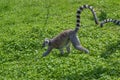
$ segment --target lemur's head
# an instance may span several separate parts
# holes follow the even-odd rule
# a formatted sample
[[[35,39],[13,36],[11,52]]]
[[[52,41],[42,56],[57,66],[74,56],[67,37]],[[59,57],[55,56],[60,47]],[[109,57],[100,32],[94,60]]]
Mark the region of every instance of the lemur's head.
[[[48,46],[49,44],[49,39],[47,38],[45,38],[44,42],[43,40],[42,48]]]

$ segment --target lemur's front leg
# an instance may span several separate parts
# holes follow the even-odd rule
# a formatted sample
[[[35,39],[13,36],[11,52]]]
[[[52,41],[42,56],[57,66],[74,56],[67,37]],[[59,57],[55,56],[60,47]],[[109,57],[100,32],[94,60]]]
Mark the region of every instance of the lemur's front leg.
[[[68,43],[68,45],[66,47],[67,53],[70,53],[70,43]]]
[[[63,49],[58,49],[60,50],[60,54],[63,55],[64,53]]]
[[[42,57],[44,57],[48,55],[52,50],[52,48],[50,47],[48,47],[47,51],[43,53]]]

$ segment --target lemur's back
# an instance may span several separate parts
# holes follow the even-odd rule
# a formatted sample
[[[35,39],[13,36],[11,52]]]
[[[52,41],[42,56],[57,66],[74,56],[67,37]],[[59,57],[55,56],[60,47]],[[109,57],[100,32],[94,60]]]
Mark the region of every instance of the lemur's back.
[[[51,40],[51,46],[53,46],[55,48],[62,48],[69,42],[69,38],[70,34],[74,31],[70,29],[71,30],[65,30],[65,31],[61,33],[57,36],[52,39]]]

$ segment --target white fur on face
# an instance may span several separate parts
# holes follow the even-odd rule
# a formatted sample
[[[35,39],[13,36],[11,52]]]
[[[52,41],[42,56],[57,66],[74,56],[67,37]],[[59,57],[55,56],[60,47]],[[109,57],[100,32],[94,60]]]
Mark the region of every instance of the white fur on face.
[[[47,46],[49,44],[49,40],[47,39],[45,39],[44,44],[45,42],[45,46]]]

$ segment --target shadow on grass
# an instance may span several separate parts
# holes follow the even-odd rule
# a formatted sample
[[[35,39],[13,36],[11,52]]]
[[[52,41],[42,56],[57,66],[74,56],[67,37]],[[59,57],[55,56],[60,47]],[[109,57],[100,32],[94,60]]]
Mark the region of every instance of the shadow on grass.
[[[104,77],[105,75],[109,76],[107,75],[112,76],[110,75],[117,77],[115,78],[119,78],[119,73],[120,75],[119,71],[113,69],[113,70],[108,68],[104,68],[101,66],[98,67],[90,71],[85,71],[82,73],[76,72],[76,74],[67,75],[62,77],[63,78],[66,80],[96,80],[102,77],[102,78],[106,78]]]
[[[101,57],[106,58],[107,58],[114,53],[115,53],[116,50],[120,49],[120,40],[115,43],[111,44],[106,47],[106,51],[104,51],[101,55]]]
[[[59,52],[57,53],[53,53],[51,52],[53,56],[58,57],[69,57],[70,53],[71,55],[80,54],[84,54],[89,55],[89,53],[87,53],[80,51],[77,50],[76,52],[72,52],[72,51],[69,53],[65,52],[64,54],[60,54]]]
[[[70,53],[64,53],[63,55],[59,53],[60,54],[53,54],[54,56],[59,57],[68,57]]]

